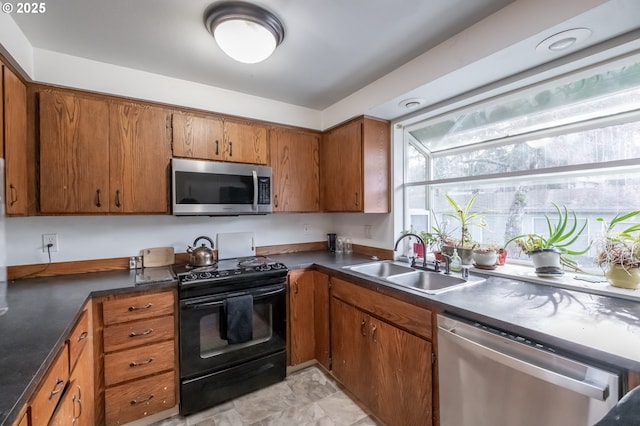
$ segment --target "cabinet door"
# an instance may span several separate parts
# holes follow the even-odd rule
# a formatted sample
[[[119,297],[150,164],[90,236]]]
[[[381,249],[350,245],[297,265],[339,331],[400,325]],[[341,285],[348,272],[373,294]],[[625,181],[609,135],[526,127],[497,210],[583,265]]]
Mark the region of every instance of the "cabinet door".
[[[390,425],[415,426],[428,426],[432,424],[432,348],[431,343],[408,333],[396,327],[374,318],[369,317],[369,332],[371,340],[371,358],[375,367],[376,385],[376,400],[370,407],[381,420]]]
[[[289,365],[296,365],[314,359],[315,353],[314,324],[314,290],[313,271],[298,270],[289,272],[289,327],[290,335],[289,343],[290,347],[289,360]]]
[[[354,121],[327,132],[322,143],[321,169],[324,204],[324,211],[363,211],[362,176],[362,126],[361,121]]]
[[[316,212],[320,210],[319,201],[319,136],[311,133],[306,133],[284,129],[272,129],[269,134],[270,156],[271,165],[273,170],[273,211],[278,212]]]
[[[267,131],[266,127],[248,122],[230,121],[224,121],[225,144],[223,154],[224,161],[257,164],[267,164]]]
[[[171,156],[170,139],[168,125],[170,117],[166,110],[128,103],[112,103],[110,107],[110,150],[109,157],[111,188],[108,201],[111,212],[134,213],[168,213],[169,209],[168,183],[169,179],[169,164]]]
[[[214,117],[203,117],[182,113],[174,113],[172,118],[173,150],[173,156],[178,157],[191,158],[207,160],[220,160],[222,157],[223,145],[223,123],[221,119]]]
[[[3,66],[4,91],[3,96],[4,102],[4,142],[6,213],[10,215],[28,215],[27,171],[27,98],[26,87],[18,77],[7,68]]]
[[[370,354],[370,331],[368,315],[357,309],[333,297],[331,303],[331,325],[332,359],[332,371],[335,377],[351,392],[371,408],[376,400],[374,384],[372,374],[378,366],[374,364]]]
[[[78,97],[61,93],[42,91],[40,95],[40,209],[41,213],[103,213],[109,211],[108,201],[109,187],[109,119],[108,104],[102,101]]]
[[[328,370],[331,370],[331,352],[330,329],[330,299],[329,276],[323,273],[317,271],[313,271],[314,283],[314,327],[315,349],[315,359]]]

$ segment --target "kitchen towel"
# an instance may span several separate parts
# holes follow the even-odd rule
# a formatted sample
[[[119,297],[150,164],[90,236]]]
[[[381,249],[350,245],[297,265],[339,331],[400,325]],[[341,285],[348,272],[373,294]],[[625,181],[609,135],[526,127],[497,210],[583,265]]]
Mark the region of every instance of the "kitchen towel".
[[[243,295],[241,296],[231,297],[224,300],[224,308],[226,323],[226,339],[229,344],[237,344],[246,342],[253,339],[253,296],[249,295]]]

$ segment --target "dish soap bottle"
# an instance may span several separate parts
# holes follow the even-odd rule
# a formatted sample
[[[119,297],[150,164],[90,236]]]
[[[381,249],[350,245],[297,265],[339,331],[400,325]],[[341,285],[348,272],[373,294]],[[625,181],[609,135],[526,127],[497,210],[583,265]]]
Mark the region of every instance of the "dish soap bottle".
[[[455,272],[460,272],[462,268],[461,263],[461,259],[459,256],[456,248],[454,248],[453,255],[451,256],[450,263],[450,271]]]

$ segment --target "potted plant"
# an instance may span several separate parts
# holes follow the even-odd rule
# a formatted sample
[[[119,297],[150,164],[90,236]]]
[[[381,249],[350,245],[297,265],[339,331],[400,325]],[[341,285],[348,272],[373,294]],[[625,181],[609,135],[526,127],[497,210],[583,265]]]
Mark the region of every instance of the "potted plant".
[[[486,245],[479,245],[473,248],[472,256],[474,265],[478,267],[488,269],[494,269],[498,261],[498,250],[501,248],[496,245],[492,244]]]
[[[612,286],[633,289],[640,287],[640,223],[633,224],[624,229],[617,231],[613,230],[623,222],[640,215],[640,210],[636,210],[628,213],[616,215],[610,222],[606,222],[603,218],[597,218],[597,220],[602,222],[605,226],[604,236],[597,240],[596,245],[598,251],[597,264],[603,268],[605,276]]]
[[[454,210],[454,213],[445,214],[459,222],[460,230],[460,238],[454,241],[450,241],[442,247],[442,251],[451,257],[455,248],[462,260],[462,264],[472,264],[472,250],[478,244],[471,238],[470,227],[475,226],[482,228],[486,228],[486,222],[484,218],[485,210],[470,212],[477,195],[473,195],[464,206],[461,206],[454,198],[447,194],[446,196],[447,200]]]
[[[546,214],[547,236],[535,233],[524,234],[514,237],[505,243],[505,247],[514,241],[519,248],[530,257],[536,269],[536,273],[540,276],[555,276],[562,275],[562,265],[578,271],[577,263],[569,257],[586,253],[590,247],[590,243],[585,249],[573,251],[570,247],[575,243],[587,226],[586,219],[582,226],[578,228],[578,222],[575,212],[568,213],[566,206],[560,207],[554,203],[557,219],[554,224]],[[572,221],[568,220],[572,215]]]

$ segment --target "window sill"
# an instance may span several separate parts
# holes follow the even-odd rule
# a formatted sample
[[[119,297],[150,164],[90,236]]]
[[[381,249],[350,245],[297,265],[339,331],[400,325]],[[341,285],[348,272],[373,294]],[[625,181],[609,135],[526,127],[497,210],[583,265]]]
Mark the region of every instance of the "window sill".
[[[640,301],[640,290],[632,290],[614,287],[607,283],[604,277],[593,275],[582,274],[571,271],[566,271],[562,277],[546,278],[538,277],[530,266],[506,263],[504,266],[499,266],[494,270],[488,270],[471,267],[470,271],[482,274],[507,278],[517,279],[523,281],[584,292],[592,294],[602,295],[636,301]],[[600,278],[603,282],[589,282]],[[586,282],[584,279],[591,280]]]

